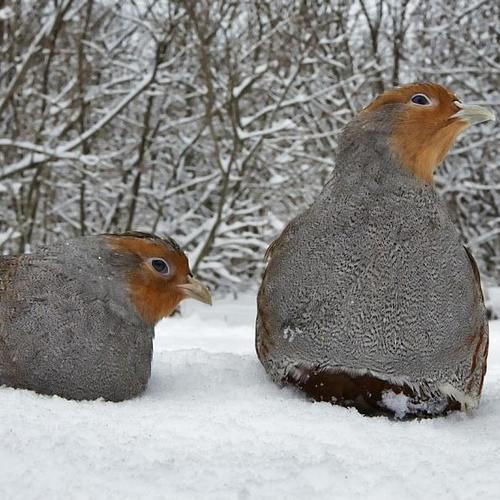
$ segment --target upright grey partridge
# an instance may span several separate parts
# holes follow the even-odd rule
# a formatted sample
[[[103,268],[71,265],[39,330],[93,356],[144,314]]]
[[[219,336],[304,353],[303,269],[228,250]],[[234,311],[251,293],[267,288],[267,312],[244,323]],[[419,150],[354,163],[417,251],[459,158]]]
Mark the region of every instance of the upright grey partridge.
[[[294,385],[315,400],[356,407],[361,413],[399,418],[428,417],[476,407],[479,402],[486,366],[488,347],[488,328],[478,269],[470,252],[463,245],[445,206],[432,184],[433,173],[460,133],[470,125],[495,118],[491,110],[463,103],[447,89],[437,84],[421,83],[395,88],[378,97],[346,126],[339,139],[333,176],[315,202],[303,213],[291,221],[268,249],[269,262],[259,291],[256,327],[256,349],[260,360],[275,383]]]

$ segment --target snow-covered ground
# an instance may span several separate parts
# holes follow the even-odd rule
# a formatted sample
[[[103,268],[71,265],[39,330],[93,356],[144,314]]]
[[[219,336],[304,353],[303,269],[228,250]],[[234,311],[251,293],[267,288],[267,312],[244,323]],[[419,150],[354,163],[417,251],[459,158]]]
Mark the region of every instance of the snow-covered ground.
[[[75,402],[2,387],[0,393],[0,499],[134,498],[163,499],[363,499],[380,498],[499,499],[500,491],[500,321],[492,322],[489,367],[481,408],[475,412],[426,421],[398,422],[361,416],[357,412],[321,403],[310,403],[291,390],[281,390],[268,381],[254,353],[254,295],[234,300],[220,300],[211,308],[192,302],[184,304],[184,315],[163,321],[157,330],[152,378],[147,392],[141,397],[125,403]]]

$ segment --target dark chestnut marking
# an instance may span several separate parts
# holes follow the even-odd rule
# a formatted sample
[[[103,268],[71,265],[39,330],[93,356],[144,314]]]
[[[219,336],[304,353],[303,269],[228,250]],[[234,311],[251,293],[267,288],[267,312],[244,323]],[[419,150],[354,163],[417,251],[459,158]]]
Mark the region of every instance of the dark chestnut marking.
[[[423,396],[416,393],[408,386],[393,384],[370,375],[352,376],[346,373],[322,369],[311,369],[301,368],[301,380],[297,380],[294,376],[290,375],[284,380],[285,383],[293,385],[301,390],[314,400],[328,402],[346,407],[354,407],[361,413],[368,416],[379,416],[396,417],[395,412],[383,404],[383,392],[388,391],[405,395],[416,403],[422,403],[426,401]],[[444,414],[461,409],[460,403],[448,396],[446,405],[438,414]],[[425,418],[437,416],[437,414],[428,412],[422,409],[416,409],[405,417],[406,419],[417,418]]]

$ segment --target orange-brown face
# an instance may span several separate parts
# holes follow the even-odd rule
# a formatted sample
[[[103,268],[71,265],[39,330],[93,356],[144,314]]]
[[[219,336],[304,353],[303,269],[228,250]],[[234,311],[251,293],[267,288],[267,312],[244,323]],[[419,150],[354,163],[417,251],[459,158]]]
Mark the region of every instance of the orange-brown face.
[[[108,245],[116,252],[133,258],[134,263],[127,272],[129,293],[136,310],[143,320],[150,324],[155,324],[162,318],[171,314],[181,300],[191,297],[206,303],[211,303],[211,298],[208,289],[195,279],[191,274],[187,258],[183,252],[173,243],[140,233],[126,233],[122,235],[108,235],[104,236]]]
[[[404,166],[408,168],[418,177],[426,183],[431,183],[434,170],[444,158],[460,133],[470,125],[495,118],[493,113],[487,109],[471,105],[465,105],[453,94],[441,85],[429,83],[418,83],[404,86],[387,91],[376,99],[362,111],[363,114],[372,113],[377,110],[383,110],[384,106],[395,104],[402,106],[401,111],[396,118],[389,141],[391,147]]]

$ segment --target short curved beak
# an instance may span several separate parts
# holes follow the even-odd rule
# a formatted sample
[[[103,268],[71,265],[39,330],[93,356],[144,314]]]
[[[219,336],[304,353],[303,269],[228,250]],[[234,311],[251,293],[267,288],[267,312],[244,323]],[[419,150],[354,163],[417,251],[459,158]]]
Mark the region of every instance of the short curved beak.
[[[188,276],[188,283],[179,285],[176,285],[183,290],[186,296],[210,305],[212,305],[212,299],[209,289],[200,282],[192,276]]]
[[[458,112],[451,116],[451,118],[457,118],[466,122],[469,126],[491,120],[494,121],[496,120],[496,116],[492,110],[481,106],[475,105],[469,105],[456,101],[453,103],[459,108],[460,108]]]

